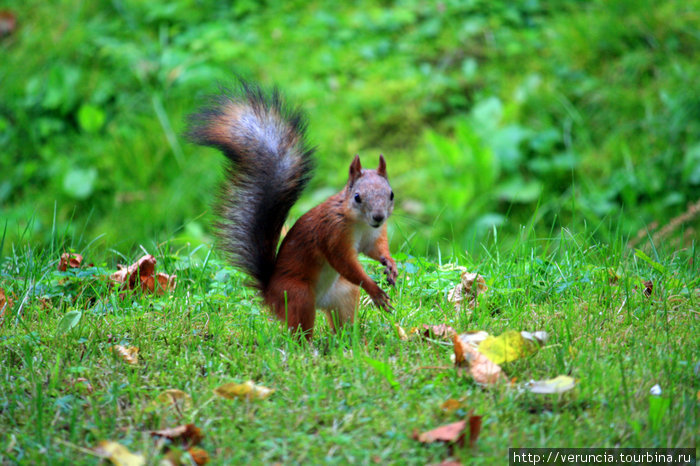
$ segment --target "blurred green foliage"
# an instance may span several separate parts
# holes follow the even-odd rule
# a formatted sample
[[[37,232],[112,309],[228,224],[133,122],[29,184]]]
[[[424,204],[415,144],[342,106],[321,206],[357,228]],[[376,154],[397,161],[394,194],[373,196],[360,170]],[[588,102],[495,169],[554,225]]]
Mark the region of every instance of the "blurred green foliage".
[[[343,186],[352,154],[360,152],[366,166],[375,166],[379,152],[385,153],[398,202],[392,239],[420,253],[436,251],[437,247],[472,250],[496,226],[506,240],[525,222],[545,232],[557,224],[574,229],[583,224],[615,223],[614,229],[630,234],[651,221],[666,222],[700,196],[700,2],[692,0],[537,1],[450,0],[442,1],[277,2],[188,0],[152,1],[8,0],[2,6],[17,16],[18,28],[0,40],[0,212],[10,242],[23,235],[45,243],[56,230],[74,239],[102,237],[109,246],[124,250],[143,242],[173,238],[197,243],[208,240],[211,204],[221,177],[222,157],[212,150],[191,146],[181,137],[185,115],[237,74],[278,87],[309,112],[310,138],[318,147],[319,168],[308,192],[292,213],[296,216]]]

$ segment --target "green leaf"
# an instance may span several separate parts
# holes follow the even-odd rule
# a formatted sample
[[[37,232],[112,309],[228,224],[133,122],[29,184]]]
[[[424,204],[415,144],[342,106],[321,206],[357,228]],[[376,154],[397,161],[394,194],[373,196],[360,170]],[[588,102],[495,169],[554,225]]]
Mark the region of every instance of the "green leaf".
[[[94,189],[94,184],[97,178],[97,170],[91,167],[87,169],[77,168],[72,169],[65,174],[63,180],[63,189],[67,194],[76,199],[85,199],[91,195]]]
[[[654,269],[661,274],[665,274],[666,270],[664,266],[657,262],[653,260],[640,249],[635,249],[635,256],[647,263]]]
[[[372,359],[367,356],[365,359],[367,363],[377,371],[381,375],[382,375],[393,389],[397,390],[400,388],[400,384],[396,380],[390,365],[381,361]]]
[[[76,326],[79,322],[82,316],[82,311],[74,310],[75,311],[70,311],[65,314],[59,323],[57,327],[57,334],[61,335],[66,333]]]
[[[670,405],[670,399],[659,396],[651,395],[649,398],[649,410],[648,412],[649,424],[652,431],[656,431],[660,427],[662,422],[666,416]]]
[[[100,108],[89,104],[83,104],[80,108],[77,116],[80,127],[87,133],[95,133],[101,129],[105,120],[105,114]]]
[[[536,201],[541,195],[543,187],[541,182],[537,181],[532,181],[526,182],[519,177],[515,177],[501,185],[498,189],[498,197],[504,201],[522,203],[528,203]]]

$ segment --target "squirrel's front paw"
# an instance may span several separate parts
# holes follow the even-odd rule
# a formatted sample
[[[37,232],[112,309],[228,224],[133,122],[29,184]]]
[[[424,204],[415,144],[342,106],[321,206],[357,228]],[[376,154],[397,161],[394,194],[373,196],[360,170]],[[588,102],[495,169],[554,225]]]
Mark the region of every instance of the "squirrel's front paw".
[[[391,305],[389,297],[383,290],[379,289],[371,298],[374,304],[381,309],[387,312],[393,311],[393,306]]]
[[[386,275],[388,284],[394,287],[398,274],[397,267],[395,261],[391,258],[382,257],[380,262],[386,266],[384,272]]]

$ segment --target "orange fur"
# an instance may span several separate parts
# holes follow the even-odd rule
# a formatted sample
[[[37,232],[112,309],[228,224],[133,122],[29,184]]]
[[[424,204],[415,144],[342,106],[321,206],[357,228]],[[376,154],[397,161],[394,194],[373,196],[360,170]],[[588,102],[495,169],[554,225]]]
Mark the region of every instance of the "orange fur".
[[[364,219],[351,214],[348,203],[352,201],[352,191],[349,184],[345,189],[303,215],[287,234],[278,252],[274,271],[269,285],[264,291],[264,300],[280,320],[285,321],[292,332],[301,332],[307,339],[311,339],[317,307],[326,312],[332,329],[354,321],[354,315],[359,299],[359,288],[365,290],[377,306],[385,310],[390,310],[389,297],[365,272],[358,259],[358,253],[363,253],[385,265],[389,283],[393,285],[396,278],[396,265],[389,252],[386,223],[375,230],[368,226]],[[351,184],[363,176],[378,176],[374,170],[367,170],[362,174],[354,173],[351,167]],[[328,289],[318,290],[325,278],[324,274],[330,276]],[[370,239],[366,245],[362,239]]]

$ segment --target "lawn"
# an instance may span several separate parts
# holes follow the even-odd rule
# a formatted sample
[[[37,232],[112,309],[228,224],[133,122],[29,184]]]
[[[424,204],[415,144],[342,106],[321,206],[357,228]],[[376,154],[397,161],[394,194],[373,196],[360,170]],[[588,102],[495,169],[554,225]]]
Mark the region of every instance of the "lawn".
[[[156,272],[178,275],[174,290],[161,294],[126,290],[108,280],[119,262],[129,265],[139,257],[125,257],[99,242],[72,245],[84,258],[80,267],[58,271],[59,256],[70,246],[59,240],[42,250],[23,243],[4,248],[0,266],[0,371],[0,464],[94,464],[101,460],[95,447],[103,440],[117,442],[154,465],[165,457],[190,465],[187,450],[195,436],[154,437],[149,432],[193,423],[204,435],[194,456],[207,454],[212,464],[329,464],[430,464],[450,459],[477,464],[505,464],[509,447],[696,447],[698,434],[699,306],[698,251],[693,247],[675,252],[650,247],[632,251],[622,240],[607,244],[596,243],[591,234],[573,235],[565,229],[542,238],[525,230],[515,247],[484,243],[482,253],[442,259],[442,265],[413,254],[409,247],[394,252],[400,269],[398,284],[390,293],[396,310],[389,315],[363,303],[356,325],[335,336],[319,317],[311,344],[296,342],[270,317],[241,275],[204,247],[174,249],[167,241],[149,251],[157,258]],[[548,339],[522,358],[501,364],[505,377],[494,384],[477,384],[467,367],[455,368],[453,341],[436,333],[425,336],[422,325],[448,324],[459,333],[481,330],[497,336],[507,331],[547,331]],[[480,415],[481,429],[474,443],[420,443],[414,434]],[[481,273],[488,288],[477,296],[475,304],[457,307],[447,298],[463,270]],[[264,399],[228,399],[213,393],[218,386],[248,381],[275,390]],[[537,394],[528,390],[528,381],[549,379],[561,375],[573,377],[575,388],[559,394]],[[139,348],[137,362],[120,355],[115,346]],[[382,268],[368,261],[364,265],[378,281]]]

